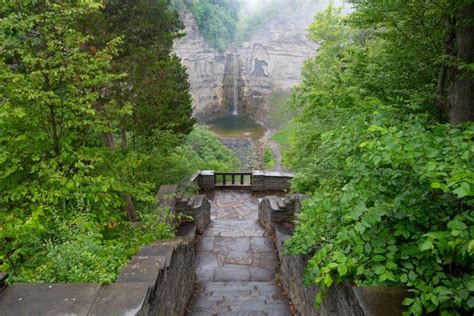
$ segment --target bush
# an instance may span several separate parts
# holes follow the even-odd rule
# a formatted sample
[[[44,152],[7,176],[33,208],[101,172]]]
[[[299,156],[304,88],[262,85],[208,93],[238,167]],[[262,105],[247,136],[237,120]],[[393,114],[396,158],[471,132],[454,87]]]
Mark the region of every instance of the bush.
[[[427,312],[437,312],[445,316],[466,312],[474,308],[473,290],[474,218],[474,123],[458,126],[439,123],[429,109],[433,107],[431,97],[423,97],[429,89],[435,90],[432,83],[421,80],[412,84],[396,74],[413,65],[425,62],[425,55],[380,67],[379,61],[394,58],[389,42],[384,38],[369,35],[370,31],[352,29],[330,9],[319,15],[311,28],[311,37],[321,43],[318,57],[307,62],[304,71],[303,82],[295,91],[291,102],[298,114],[293,124],[288,157],[297,175],[293,183],[294,190],[308,195],[297,221],[294,236],[286,243],[291,254],[308,254],[312,257],[307,266],[306,281],[320,285],[317,302],[321,303],[329,287],[348,278],[358,285],[406,286],[414,295],[403,302],[409,307],[407,314],[420,315]],[[392,79],[384,83],[371,79],[388,75]],[[430,68],[416,75],[419,79],[434,70]]]
[[[270,148],[266,147],[264,150],[264,155],[263,160],[264,158],[264,163],[265,169],[270,170],[274,168],[275,166],[275,162],[273,154],[273,152]]]

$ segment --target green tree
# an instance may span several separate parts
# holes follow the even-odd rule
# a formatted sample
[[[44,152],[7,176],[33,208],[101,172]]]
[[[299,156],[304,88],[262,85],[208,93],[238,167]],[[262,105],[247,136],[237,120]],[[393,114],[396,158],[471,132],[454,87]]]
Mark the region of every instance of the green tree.
[[[424,74],[437,84],[436,95],[440,112],[448,118],[450,122],[456,124],[474,119],[474,109],[472,92],[474,83],[474,75],[472,71],[474,34],[472,26],[474,19],[474,2],[470,0],[447,1],[443,0],[429,1],[393,1],[387,2],[375,1],[355,2],[356,11],[352,19],[358,25],[376,30],[379,37],[386,39],[392,50],[392,58],[409,59],[418,62],[414,75]],[[410,69],[406,69],[404,79],[408,79],[412,85],[414,77],[408,76]],[[426,78],[417,82],[424,83],[431,82]]]
[[[304,67],[302,83],[295,89],[292,103],[297,114],[288,157],[297,175],[293,183],[295,190],[309,195],[298,218],[294,236],[287,244],[292,253],[303,253],[311,256],[306,273],[307,280],[320,286],[317,300],[320,304],[330,286],[349,277],[357,285],[406,286],[414,295],[403,302],[409,307],[407,314],[419,315],[423,313],[462,314],[474,308],[472,271],[474,250],[473,211],[473,126],[471,122],[456,126],[439,122],[435,94],[441,59],[444,53],[444,39],[449,29],[437,23],[438,18],[433,18],[433,25],[425,21],[434,33],[429,39],[423,27],[411,28],[405,20],[416,21],[410,14],[420,15],[419,6],[432,7],[433,2],[401,2],[364,1],[352,16],[342,19],[333,8],[317,15],[310,29],[310,37],[320,44],[317,57],[308,61]],[[425,11],[418,19],[433,17]],[[371,4],[377,8],[368,9]]]
[[[87,199],[87,209],[92,208],[100,222],[121,217],[116,212],[121,203],[117,196],[124,189],[113,173],[99,175],[95,168],[108,165],[105,161],[107,154],[100,143],[100,136],[107,128],[107,122],[97,112],[97,104],[101,101],[103,89],[107,89],[121,76],[110,72],[111,64],[121,39],[112,39],[103,49],[92,52],[86,48],[91,38],[78,30],[78,18],[99,9],[100,5],[94,1],[78,3],[74,1],[59,2],[39,1],[25,1],[15,2],[3,1],[0,11],[0,60],[1,94],[0,121],[1,172],[0,187],[2,193],[0,201],[1,255],[2,266],[9,271],[28,258],[34,257],[46,238],[53,214],[65,214],[81,208]]]
[[[179,10],[189,10],[193,15],[199,28],[200,32],[212,46],[219,50],[225,50],[228,46],[234,42],[236,34],[237,24],[239,20],[239,12],[240,6],[238,0],[177,0],[172,2],[173,6]]]

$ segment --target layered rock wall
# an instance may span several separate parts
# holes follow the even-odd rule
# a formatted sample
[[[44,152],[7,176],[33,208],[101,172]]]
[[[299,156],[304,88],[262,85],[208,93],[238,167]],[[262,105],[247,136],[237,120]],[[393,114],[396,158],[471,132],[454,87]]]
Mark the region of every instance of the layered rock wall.
[[[300,81],[302,68],[305,60],[316,55],[317,44],[306,38],[306,29],[312,21],[316,11],[320,9],[318,3],[309,3],[295,11],[277,17],[267,23],[255,33],[251,39],[243,44],[239,51],[241,63],[241,85],[240,96],[242,109],[256,120],[265,123],[272,106],[272,92],[287,93]]]
[[[224,78],[228,62],[227,61],[228,54],[218,51],[211,47],[199,32],[198,27],[191,13],[187,12],[182,12],[181,18],[185,26],[185,30],[186,36],[174,42],[174,52],[182,59],[183,63],[187,68],[191,87],[191,92],[193,99],[193,104],[194,116],[200,121],[205,121],[212,117],[220,116],[228,111],[228,103],[224,95]]]

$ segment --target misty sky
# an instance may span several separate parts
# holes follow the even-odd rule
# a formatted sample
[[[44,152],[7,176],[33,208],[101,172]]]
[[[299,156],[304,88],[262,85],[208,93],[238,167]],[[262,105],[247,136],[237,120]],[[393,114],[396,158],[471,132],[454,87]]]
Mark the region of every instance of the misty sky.
[[[254,11],[259,8],[264,7],[269,4],[279,0],[240,0],[241,5],[244,12],[250,12]],[[312,1],[316,2],[320,4],[320,8],[323,9],[330,5],[331,0],[314,0]],[[344,0],[334,0],[333,2],[336,7],[344,6]],[[291,3],[292,0],[286,0],[290,3]]]

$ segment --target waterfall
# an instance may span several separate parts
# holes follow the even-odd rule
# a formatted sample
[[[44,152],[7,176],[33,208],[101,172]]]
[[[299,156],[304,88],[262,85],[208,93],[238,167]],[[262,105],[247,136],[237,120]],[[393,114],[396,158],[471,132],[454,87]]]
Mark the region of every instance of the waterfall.
[[[233,97],[232,114],[234,115],[238,115],[238,92],[239,94],[238,88],[239,64],[237,54],[234,53],[233,60],[233,68],[234,66],[233,73],[234,80],[233,83]]]

